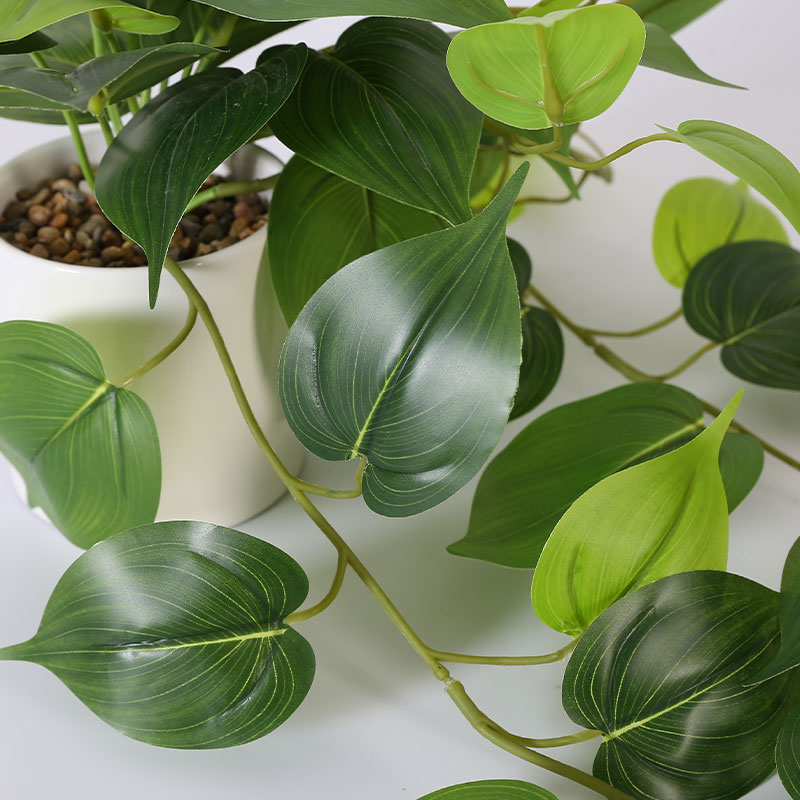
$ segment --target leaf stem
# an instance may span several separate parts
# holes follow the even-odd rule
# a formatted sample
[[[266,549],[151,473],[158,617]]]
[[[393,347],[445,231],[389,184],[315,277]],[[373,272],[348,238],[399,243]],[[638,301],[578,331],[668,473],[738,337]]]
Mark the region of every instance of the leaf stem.
[[[304,480],[297,478],[295,482],[298,488],[304,492],[335,499],[352,499],[358,497],[362,494],[363,475],[368,462],[362,455],[361,460],[355,476],[355,487],[351,490],[337,490],[304,481]]]
[[[305,621],[314,617],[321,613],[328,608],[337,597],[343,583],[348,564],[348,560],[346,555],[343,551],[339,551],[336,571],[330,588],[328,592],[322,600],[313,606],[307,609],[296,611],[284,618],[283,622],[289,625]]]
[[[666,132],[643,137],[635,140],[625,145],[609,155],[596,161],[588,162],[577,160],[556,152],[549,153],[548,158],[573,168],[590,171],[600,170],[616,160],[642,146],[654,142],[664,141],[677,142],[681,141],[675,136]]]
[[[541,749],[557,747],[568,746],[601,737],[603,735],[601,731],[591,730],[582,730],[572,734],[558,737],[551,737],[540,739],[518,736],[507,731],[501,728],[497,728],[499,731],[523,746]]]
[[[433,650],[429,651],[440,661],[454,663],[463,663],[485,665],[508,666],[521,666],[538,665],[563,661],[574,649],[579,640],[575,639],[562,648],[552,653],[539,656],[480,656]]]
[[[209,189],[198,192],[186,208],[186,214],[198,206],[216,199],[243,194],[257,193],[274,187],[279,176],[275,175],[265,179],[248,181],[236,181],[217,184]]]
[[[63,111],[63,115],[70,132],[75,148],[84,178],[87,182],[93,194],[94,192],[95,180],[83,138],[78,125],[75,113],[71,111]]]
[[[596,337],[623,338],[630,338],[645,335],[665,327],[678,319],[682,316],[682,309],[679,309],[667,316],[655,322],[643,327],[625,332],[601,330],[589,328],[584,328],[584,330]]]
[[[707,343],[672,370],[663,374],[652,376],[652,380],[659,381],[665,381],[680,374],[697,361],[708,352],[720,346],[720,342],[711,342]]]
[[[108,118],[104,112],[96,118],[103,133],[107,145],[111,145],[114,139],[113,133],[109,124]]]

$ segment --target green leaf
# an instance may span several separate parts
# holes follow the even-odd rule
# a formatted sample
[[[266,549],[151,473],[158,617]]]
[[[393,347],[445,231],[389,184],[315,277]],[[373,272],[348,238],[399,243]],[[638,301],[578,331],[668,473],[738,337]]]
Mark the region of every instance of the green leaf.
[[[64,327],[39,322],[13,321],[0,324],[0,448],[26,481],[30,505],[41,507],[53,522],[74,544],[85,548],[124,529],[154,520],[158,505],[161,485],[161,463],[156,426],[146,403],[134,393],[109,383],[97,353],[88,341]]]
[[[58,43],[43,54],[49,68],[68,74],[81,64],[94,58],[91,33],[91,23],[89,17],[82,15],[66,19],[45,28],[43,33]],[[0,68],[19,66],[30,67],[32,62],[28,55],[2,55],[0,59]]]
[[[725,490],[729,515],[746,498],[758,482],[764,467],[764,449],[757,439],[747,434],[727,432],[720,449],[719,464],[720,472]]]
[[[287,323],[291,325],[307,301],[323,283],[345,265],[366,254],[403,240],[441,229],[442,224],[431,214],[398,203],[339,177],[295,155],[284,169],[276,186],[270,206],[269,249],[269,265],[279,304]]]
[[[634,0],[629,6],[638,13],[645,22],[653,23],[658,25],[670,34],[674,33],[718,4],[722,0]]]
[[[502,149],[498,148],[494,149],[479,147],[470,183],[470,196],[472,207],[482,207],[488,204],[494,195],[494,190],[501,179],[504,171],[505,155]]]
[[[677,131],[665,130],[676,135],[681,141],[743,180],[774,204],[796,230],[800,231],[800,173],[788,159],[772,146],[755,136],[732,126],[712,121],[695,120],[681,123]]]
[[[578,498],[554,527],[538,561],[532,587],[534,610],[546,625],[570,635],[580,635],[605,609],[633,590],[673,573],[702,569],[726,569],[728,549],[728,508],[718,465],[721,442],[740,401],[741,391],[705,431],[678,449],[605,478]]]
[[[28,53],[46,50],[55,46],[57,42],[41,32],[34,32],[20,39],[0,44],[0,55],[28,54]]]
[[[289,3],[285,0],[199,0],[205,3],[243,17],[264,20],[300,20],[326,17],[370,15],[385,17],[403,17],[427,20],[463,27],[511,18],[511,14],[503,0],[295,0]]]
[[[426,795],[418,800],[558,800],[551,792],[529,783],[515,780],[489,780],[465,783],[444,788]]]
[[[552,529],[570,505],[595,484],[618,471],[661,455],[685,444],[702,431],[703,407],[696,398],[678,387],[651,383],[632,383],[555,409],[534,420],[487,466],[477,487],[466,537],[446,548],[453,554],[480,559],[512,567],[534,568]],[[741,471],[751,475],[755,470],[743,447],[731,461],[738,469],[731,475],[732,487],[725,486],[732,495],[741,496]]]
[[[5,0],[0,9],[0,41],[16,40],[37,32],[46,26],[77,15],[95,10],[105,9],[111,18],[113,24],[117,29],[143,34],[157,34],[172,30],[178,25],[178,19],[138,7],[122,0]]]
[[[581,4],[583,0],[541,0],[537,4],[517,15],[519,17],[525,17],[530,16],[541,17],[552,12],[573,9]]]
[[[575,723],[605,733],[594,763],[593,774],[637,799],[678,798],[685,800],[732,800],[746,794],[770,775],[775,768],[774,747],[793,687],[788,677],[745,689],[741,683],[774,651],[778,639],[776,593],[737,575],[705,571],[671,576],[641,589],[608,609],[581,638],[568,664],[563,684],[563,706]]]
[[[132,118],[106,151],[97,173],[96,188],[97,201],[110,220],[127,236],[137,242],[146,251],[150,273],[150,304],[155,306],[161,271],[170,240],[189,202],[215,168],[256,134],[285,101],[297,82],[306,56],[305,45],[297,45],[273,54],[252,71],[244,74],[232,69],[210,70],[188,78],[162,92]]]
[[[786,718],[779,734],[775,753],[778,773],[781,781],[787,792],[793,800],[800,800],[800,706],[796,706]]]
[[[645,22],[646,39],[640,65],[669,73],[678,76],[727,88],[744,89],[744,87],[716,79],[701,70],[677,42],[660,26],[651,22]]]
[[[483,117],[462,98],[447,74],[444,57],[450,38],[430,23],[372,18],[358,22],[345,31],[329,53],[309,52],[308,64],[294,94],[271,122],[277,137],[300,156],[335,174],[407,205],[433,212],[454,224],[470,220],[469,195],[471,178]]]
[[[563,339],[557,320],[547,311],[536,307],[524,306],[522,310],[522,360],[518,387],[513,406],[509,419],[514,419],[532,410],[548,396],[554,387],[559,377],[563,361]]]
[[[45,110],[26,107],[26,103],[31,97],[23,93],[18,93],[19,105],[4,107],[0,104],[0,118],[44,124],[63,125],[65,121],[62,110]],[[92,115],[75,112],[79,124],[95,123],[96,119]]]
[[[0,658],[33,662],[48,668],[94,713],[125,735],[152,745],[175,748],[209,749],[240,745],[263,736],[284,722],[304,699],[314,675],[314,654],[306,640],[282,621],[305,599],[309,584],[301,567],[285,553],[258,539],[233,530],[199,522],[165,522],[131,529],[93,547],[71,566],[58,583],[48,603],[38,633],[27,642],[0,651]]]
[[[742,242],[717,249],[700,261],[689,276],[683,293],[683,309],[688,324],[699,334],[723,345],[721,356],[723,365],[735,375],[756,384],[800,391],[800,253],[783,244],[772,242]]]
[[[532,275],[532,262],[528,253],[524,246],[513,238],[507,237],[507,244],[517,283],[518,291],[521,296],[530,283]]]
[[[604,5],[557,12],[541,17],[520,17],[509,21],[484,25],[464,31],[454,37],[447,53],[447,64],[454,81],[466,98],[489,116],[509,125],[530,130],[549,128],[553,123],[571,124],[594,118],[609,108],[625,88],[641,58],[645,40],[645,28],[639,17],[626,6]],[[547,83],[539,41],[543,37],[559,105],[563,105],[562,120],[545,112]]]
[[[90,102],[94,96],[101,93],[105,103],[110,104],[124,100],[168,77],[203,56],[217,52],[214,48],[201,45],[179,43],[104,55],[86,62],[67,75],[55,70],[26,67],[13,67],[0,70],[0,88],[23,91],[35,98],[41,98],[47,103],[43,108],[50,108],[52,103],[82,111],[88,111]],[[0,104],[4,94],[0,91]]]
[[[659,206],[655,220],[653,234],[653,251],[656,264],[665,280],[682,289],[692,268],[706,255],[722,245],[734,242],[760,239],[789,243],[781,224],[774,214],[751,196],[744,183],[730,184],[713,178],[697,178],[678,183],[666,193]]]
[[[495,445],[506,423],[516,386],[520,355],[519,301],[505,238],[506,221],[528,169],[522,166],[486,210],[465,224],[395,244],[356,260],[328,280],[309,301],[293,325],[284,346],[279,369],[279,387],[284,411],[295,434],[311,452],[328,460],[346,460],[361,455],[368,460],[363,482],[364,497],[370,509],[387,516],[406,516],[426,510],[455,493],[476,473]]]

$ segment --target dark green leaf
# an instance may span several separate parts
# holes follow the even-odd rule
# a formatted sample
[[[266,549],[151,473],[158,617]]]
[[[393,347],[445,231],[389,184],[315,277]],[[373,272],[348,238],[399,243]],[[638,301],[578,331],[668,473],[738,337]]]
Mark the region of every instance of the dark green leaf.
[[[518,387],[513,406],[509,419],[514,419],[530,411],[548,396],[557,382],[563,362],[563,338],[557,321],[547,310],[526,306],[522,310],[522,360]]]
[[[155,424],[146,403],[131,391],[117,388],[107,380],[99,357],[88,341],[64,327],[38,322],[13,321],[0,324],[0,448],[26,481],[30,505],[41,507],[60,530],[74,543],[85,548],[128,527],[152,521],[157,511],[161,486],[161,461]]]
[[[682,77],[723,87],[741,89],[746,88],[716,79],[701,70],[677,42],[660,26],[652,22],[645,22],[646,40],[640,64],[644,66],[673,74]]]
[[[0,55],[25,54],[33,52],[46,50],[55,46],[57,42],[41,32],[34,32],[20,39],[0,44]]]
[[[448,76],[444,56],[450,39],[444,32],[425,22],[370,18],[348,28],[330,53],[309,52],[308,64],[294,94],[271,122],[278,138],[302,157],[340,176],[400,202],[436,213],[454,224],[470,219],[469,190],[483,116],[461,96]]]
[[[674,33],[718,4],[722,0],[634,0],[630,5],[644,20],[658,25],[670,34]]]
[[[324,282],[346,264],[366,254],[403,240],[441,229],[442,225],[437,218],[426,212],[398,203],[339,177],[295,155],[284,169],[278,182],[270,205],[269,250],[269,265],[278,300],[287,323],[291,325],[307,301]]]
[[[779,734],[776,750],[776,760],[778,773],[785,789],[793,800],[800,800],[800,706],[796,706],[786,718]]]
[[[43,55],[48,67],[63,73],[69,73],[82,63],[94,58],[91,33],[91,23],[88,16],[81,15],[66,19],[45,28],[43,33],[57,42],[56,46],[48,49]],[[5,55],[0,57],[0,69],[15,66],[31,66],[32,62],[28,55]]]
[[[389,516],[406,516],[426,510],[455,493],[476,473],[495,445],[505,425],[512,404],[520,358],[519,302],[505,237],[506,220],[527,172],[527,165],[517,171],[491,205],[468,223],[401,242],[360,258],[329,279],[308,302],[290,330],[280,359],[279,380],[281,399],[290,426],[307,449],[328,460],[346,460],[362,454],[368,461],[363,483],[365,501],[374,511]]]
[[[53,111],[38,109],[26,108],[24,98],[20,98],[23,105],[16,107],[4,107],[0,106],[0,118],[4,118],[14,120],[31,122],[39,124],[49,124],[62,125],[66,123],[62,111],[53,110]],[[92,115],[75,112],[77,120],[79,124],[85,124],[96,123],[96,119]]]
[[[369,15],[388,17],[406,17],[433,21],[464,27],[511,18],[504,0],[293,0],[289,3],[284,0],[200,0],[200,1],[240,16],[263,20],[297,20],[336,16]]]
[[[759,479],[764,465],[764,450],[760,443],[749,434],[735,433],[729,431],[723,440],[719,458],[719,467],[725,489],[729,514],[745,499],[755,486]]]
[[[426,795],[418,800],[558,800],[551,792],[529,783],[515,780],[488,780],[465,783],[445,788]]]
[[[46,607],[39,630],[30,641],[0,651],[0,658],[33,662],[48,668],[98,716],[129,737],[162,747],[202,749],[236,746],[264,736],[287,719],[305,697],[314,674],[314,654],[306,640],[282,622],[305,599],[309,585],[301,567],[282,551],[258,539],[233,530],[199,522],[165,522],[131,529],[93,547],[72,565],[58,583]]]
[[[594,764],[594,774],[637,799],[730,800],[743,796],[773,773],[775,741],[786,712],[792,682],[784,677],[746,689],[741,683],[776,650],[778,635],[776,593],[739,576],[718,572],[691,572],[664,578],[624,598],[601,615],[581,638],[568,664],[563,685],[563,705],[572,721],[605,734]]]
[[[722,363],[732,373],[748,381],[761,385],[800,390],[800,253],[783,244],[763,241],[730,244],[715,250],[700,261],[691,272],[684,289],[683,302],[684,314],[690,326],[701,335],[723,344]]]
[[[213,170],[257,133],[283,103],[296,84],[306,56],[305,45],[297,45],[274,54],[254,70],[243,75],[238,70],[224,69],[207,71],[182,81],[160,94],[133,117],[106,151],[97,173],[96,192],[99,205],[116,226],[146,251],[150,272],[150,303],[155,304],[161,271],[170,240],[189,202]]]
[[[524,246],[517,241],[509,237],[507,241],[508,248],[517,283],[518,291],[521,296],[530,283],[532,275],[532,263],[529,255]]]
[[[569,506],[590,487],[615,472],[663,454],[683,445],[703,430],[703,409],[698,400],[678,387],[648,383],[633,383],[555,409],[534,420],[491,462],[481,477],[473,502],[468,531],[465,537],[446,548],[452,553],[514,567],[533,568],[552,530]]]

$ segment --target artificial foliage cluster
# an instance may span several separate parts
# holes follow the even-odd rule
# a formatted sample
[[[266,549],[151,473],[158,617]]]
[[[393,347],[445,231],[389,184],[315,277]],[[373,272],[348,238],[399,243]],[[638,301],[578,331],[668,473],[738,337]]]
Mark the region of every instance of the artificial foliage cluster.
[[[685,120],[592,161],[573,146],[578,127],[612,107],[636,70],[643,66],[723,87],[733,85],[704,73],[672,35],[721,0],[542,0],[529,8],[510,9],[500,0],[16,0],[0,7],[0,116],[68,126],[85,178],[110,221],[147,253],[151,307],[157,303],[162,269],[172,276],[189,298],[189,318],[171,343],[124,380],[113,384],[89,341],[60,325],[21,320],[0,323],[0,449],[25,480],[29,497],[74,544],[86,549],[54,588],[38,631],[28,641],[0,649],[0,658],[46,666],[97,715],[127,736],[164,748],[215,748],[241,745],[273,731],[304,701],[315,672],[314,653],[301,625],[333,604],[348,570],[356,573],[472,726],[494,746],[615,800],[731,800],[745,795],[777,769],[789,797],[800,799],[800,541],[789,553],[779,593],[727,571],[728,516],[758,482],[766,453],[800,471],[799,462],[734,421],[741,391],[721,410],[669,382],[709,350],[719,350],[722,367],[745,382],[800,391],[800,254],[789,246],[783,221],[800,231],[800,173],[782,154],[755,135],[718,121]],[[627,335],[646,335],[682,316],[708,343],[668,374],[646,375],[599,342],[608,334],[573,323],[532,282],[531,256],[506,234],[532,158],[544,158],[576,200],[586,177],[640,147],[664,140],[684,145],[732,173],[731,182],[703,178],[681,182],[665,195],[654,222],[653,260],[664,279],[683,291],[682,310]],[[135,382],[152,369],[169,371],[169,358],[199,320],[210,335],[240,409],[263,453],[300,508],[339,552],[334,582],[319,604],[303,608],[309,585],[302,567],[278,548],[244,533],[202,522],[154,522],[162,489],[158,430]],[[276,378],[286,419],[305,449],[326,460],[354,462],[354,489],[312,485],[287,470],[254,415],[208,303],[167,249],[180,220],[216,167],[246,144],[273,136],[295,153],[278,178],[215,185],[216,197],[272,189],[266,266],[289,330]],[[313,495],[365,503],[377,516],[404,517],[424,512],[461,490],[482,468],[467,529],[447,548],[452,554],[532,571],[532,613],[566,638],[552,655],[500,657],[440,652],[421,641],[360,559],[312,502]],[[562,707],[581,733],[536,741],[508,732],[479,708],[445,664],[530,665],[566,660]],[[529,415],[557,384],[563,360],[562,328],[570,330],[631,382],[535,416],[501,452],[491,456],[509,419]],[[302,44],[270,46],[269,37],[306,19],[367,13],[328,48],[316,51]],[[420,800],[554,800],[553,794],[530,783],[500,780],[442,788]],[[590,739],[600,742],[591,775],[539,751]],[[80,126],[98,123],[108,144],[95,174],[86,153]],[[249,73],[225,66],[227,58],[262,42],[264,50]],[[781,221],[750,189],[781,211]]]

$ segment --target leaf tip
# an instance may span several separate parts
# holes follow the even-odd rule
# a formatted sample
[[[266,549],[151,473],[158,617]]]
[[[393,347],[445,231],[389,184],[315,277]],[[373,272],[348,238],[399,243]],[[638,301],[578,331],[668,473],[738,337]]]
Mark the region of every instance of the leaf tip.
[[[708,427],[701,436],[715,440],[720,444],[731,423],[740,404],[744,393],[744,389],[740,389],[729,402],[714,421]]]
[[[504,220],[508,218],[519,194],[530,169],[530,163],[526,161],[518,167],[499,192],[482,213],[485,214],[495,215]]]

